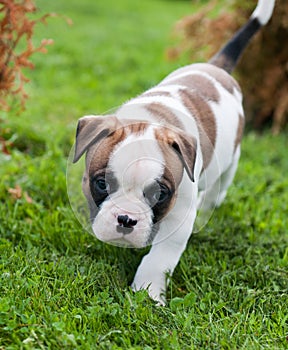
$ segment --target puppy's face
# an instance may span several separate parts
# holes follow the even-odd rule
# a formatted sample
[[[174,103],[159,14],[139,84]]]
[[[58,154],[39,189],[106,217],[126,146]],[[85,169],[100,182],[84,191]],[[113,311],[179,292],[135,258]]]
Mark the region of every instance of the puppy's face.
[[[136,122],[125,120],[120,122],[117,118],[110,116],[104,117],[84,117],[79,121],[76,140],[74,163],[86,152],[86,167],[82,184],[83,191],[88,201],[93,231],[98,239],[118,245],[137,247],[143,247],[151,243],[156,235],[162,220],[173,207],[177,197],[177,189],[182,179],[184,167],[193,182],[193,173],[196,150],[194,139],[179,131],[172,130],[162,126],[149,124],[145,122]]]

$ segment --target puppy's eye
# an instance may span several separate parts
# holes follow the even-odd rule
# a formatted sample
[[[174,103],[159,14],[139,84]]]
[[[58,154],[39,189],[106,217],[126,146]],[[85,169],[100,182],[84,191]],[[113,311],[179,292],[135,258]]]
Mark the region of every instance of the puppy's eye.
[[[91,174],[89,178],[89,184],[92,197],[97,207],[100,208],[100,207],[104,201],[108,198],[109,200],[110,195],[114,193],[118,190],[119,186],[117,180],[113,175],[111,172],[103,172],[100,174],[94,174],[96,175]]]
[[[171,193],[169,189],[166,185],[159,183],[159,189],[160,191],[158,193],[159,197],[158,198],[158,203],[160,204],[164,202],[169,198]]]
[[[157,181],[154,184],[145,189],[144,194],[143,192],[144,197],[148,200],[151,206],[160,205],[170,198],[171,194],[171,192],[169,188],[165,185],[164,184]]]
[[[109,193],[110,189],[110,185],[109,184],[105,179],[104,177],[99,177],[95,179],[94,180],[93,182],[94,188],[97,192],[101,194],[105,194]]]

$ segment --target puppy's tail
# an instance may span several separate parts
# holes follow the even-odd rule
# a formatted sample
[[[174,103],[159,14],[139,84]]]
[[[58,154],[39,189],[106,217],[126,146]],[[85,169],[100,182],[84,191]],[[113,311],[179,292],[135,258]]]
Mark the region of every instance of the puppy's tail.
[[[219,67],[225,70],[229,73],[231,73],[235,67],[242,53],[248,44],[250,40],[258,31],[258,30],[268,22],[272,15],[275,3],[275,0],[258,0],[257,6],[247,23],[229,40],[223,48],[210,59],[209,63]]]

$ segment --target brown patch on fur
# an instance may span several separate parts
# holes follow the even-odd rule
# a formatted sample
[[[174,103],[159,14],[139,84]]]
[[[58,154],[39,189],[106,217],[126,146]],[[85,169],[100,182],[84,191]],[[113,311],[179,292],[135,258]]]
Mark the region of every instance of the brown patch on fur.
[[[97,208],[95,203],[92,197],[90,189],[90,185],[88,179],[87,169],[86,168],[83,176],[82,179],[82,190],[87,200],[90,211],[90,218],[92,219],[96,216]]]
[[[239,116],[237,132],[235,140],[234,149],[234,154],[236,150],[241,141],[244,129],[245,121],[244,116],[240,115]]]
[[[192,74],[177,78],[176,76],[171,83],[169,80],[169,82],[160,84],[160,85],[167,84],[178,84],[191,90],[196,90],[198,94],[202,96],[205,99],[209,101],[219,102],[220,98],[220,96],[217,89],[214,85],[209,79],[209,78],[202,76],[199,74]]]
[[[183,128],[183,124],[182,123],[169,107],[167,107],[161,103],[157,102],[153,102],[146,106],[146,109],[161,123],[163,123],[173,125],[179,128]]]
[[[196,147],[197,147],[195,138],[187,134],[180,130],[176,132],[168,128],[163,127],[155,130],[155,138],[157,139],[165,160],[166,168],[163,173],[169,178],[168,172],[170,172],[170,176],[172,175],[177,188],[180,183],[183,175],[184,167],[191,180],[194,181],[194,168],[196,156]]]
[[[181,161],[171,146],[175,140],[175,138],[169,130],[164,128],[160,128],[155,130],[155,137],[157,140],[165,161],[165,167],[163,177],[167,179],[172,184],[177,188],[181,181],[183,174],[183,166]]]
[[[116,130],[111,134],[103,139],[99,142],[88,149],[86,157],[86,167],[90,177],[92,174],[94,175],[106,169],[107,167],[110,156],[114,148],[119,142],[123,141],[126,135],[125,128],[122,127]]]
[[[171,200],[161,205],[161,208],[157,208],[157,220],[161,221],[162,218],[166,216],[168,212],[172,209],[175,203],[176,199],[177,189],[181,181],[183,176],[184,168],[182,162],[177,154],[171,146],[175,140],[175,133],[167,128],[156,128],[155,131],[155,135],[164,158],[165,166],[163,174],[160,180],[163,183],[170,189],[173,194]]]
[[[86,151],[94,144],[98,143],[102,139],[108,136],[118,128],[119,123],[118,119],[114,116],[97,116],[99,117],[94,116],[79,118],[76,135],[75,153],[74,156],[73,163],[77,162]]]
[[[146,122],[141,122],[137,121],[133,122],[134,121],[128,121],[129,124],[126,124],[125,127],[125,132],[126,130],[127,134],[129,133],[140,134],[144,134],[148,126],[148,123]]]
[[[190,65],[191,69],[195,70],[199,70],[207,73],[223,86],[229,93],[233,94],[234,90],[235,89],[241,92],[239,85],[234,78],[225,71],[224,70],[212,65],[206,64],[208,65],[194,65],[196,66]]]
[[[90,213],[90,219],[93,220],[96,216],[98,212],[98,209],[93,199],[90,188],[90,182],[88,181],[86,176],[88,176],[86,170],[85,173],[82,179],[82,190],[85,196],[89,207]]]
[[[214,150],[216,141],[216,123],[214,114],[207,102],[200,96],[196,94],[185,89],[179,91],[180,95],[185,106],[190,112],[192,116],[196,119],[198,127],[200,138],[200,144],[203,156],[203,169],[207,168],[210,162],[213,155]]]

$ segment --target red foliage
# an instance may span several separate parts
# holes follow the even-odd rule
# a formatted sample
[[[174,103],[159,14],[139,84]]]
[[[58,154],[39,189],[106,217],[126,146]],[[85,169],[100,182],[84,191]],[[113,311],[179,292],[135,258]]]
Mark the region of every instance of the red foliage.
[[[37,52],[46,53],[46,46],[54,42],[50,39],[44,39],[38,47],[35,47],[32,42],[33,31],[36,24],[40,22],[45,23],[46,18],[54,14],[48,14],[33,20],[28,17],[28,14],[32,14],[36,12],[36,8],[32,0],[0,0],[0,107],[7,110],[10,109],[6,97],[11,96],[19,98],[22,109],[28,96],[24,88],[25,83],[30,80],[23,74],[23,68],[33,69],[34,65],[30,60],[31,55]],[[18,47],[20,42],[23,48],[21,51]]]

